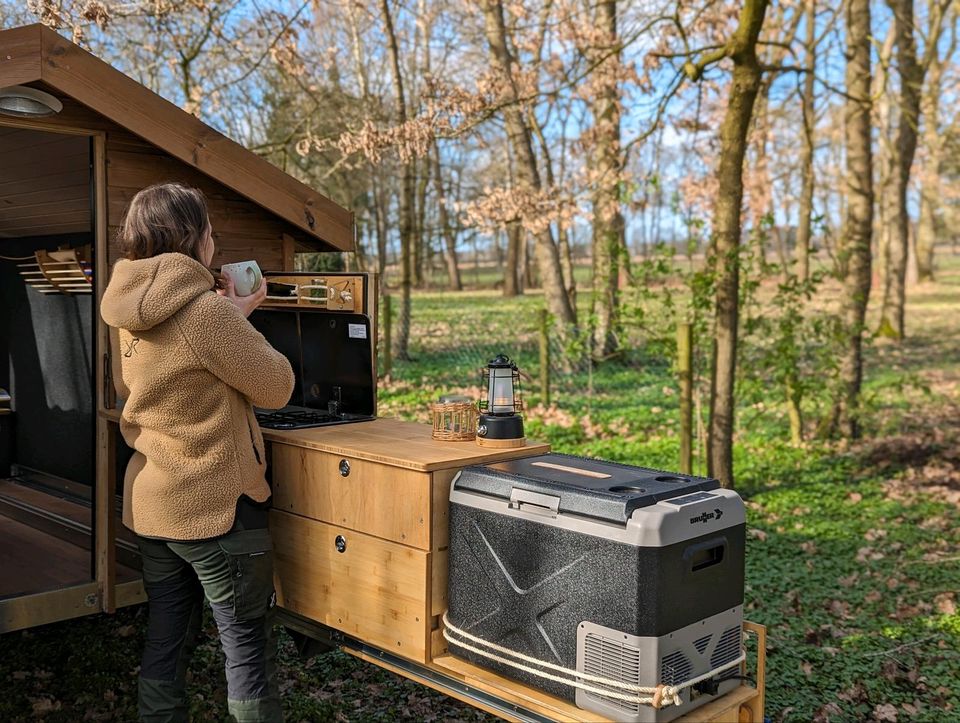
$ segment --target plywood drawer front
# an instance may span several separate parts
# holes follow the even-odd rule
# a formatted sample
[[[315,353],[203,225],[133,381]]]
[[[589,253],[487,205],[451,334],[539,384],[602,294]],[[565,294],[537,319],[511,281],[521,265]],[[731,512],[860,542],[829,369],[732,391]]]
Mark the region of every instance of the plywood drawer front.
[[[428,596],[430,566],[429,553],[309,519],[274,510],[271,514],[271,528],[274,545],[278,604],[295,613],[327,625],[366,642],[410,659],[426,662],[430,623]],[[345,546],[343,553],[337,550],[337,536],[342,536]]]
[[[426,550],[430,549],[430,517],[431,473],[413,471],[344,456],[281,444],[273,444],[272,455],[274,508],[289,512]],[[344,460],[349,466],[349,474],[341,475],[341,464]]]

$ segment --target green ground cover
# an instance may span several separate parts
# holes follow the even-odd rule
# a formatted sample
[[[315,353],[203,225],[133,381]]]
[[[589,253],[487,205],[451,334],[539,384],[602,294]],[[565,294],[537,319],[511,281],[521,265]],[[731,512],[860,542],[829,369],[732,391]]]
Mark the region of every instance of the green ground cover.
[[[867,431],[865,441],[857,444],[809,442],[799,448],[789,445],[783,408],[776,400],[744,406],[735,451],[738,486],[748,505],[746,616],[768,627],[767,714],[773,721],[960,720],[960,427],[960,259],[947,259],[938,283],[912,290],[908,310],[908,341],[901,346],[874,344],[868,350],[866,376]],[[0,720],[132,720],[145,610],[139,608],[0,637]],[[556,450],[663,468],[676,468],[678,455],[676,389],[666,348],[653,343],[593,372],[573,369],[556,377],[553,405],[545,408],[528,382],[527,435],[550,440]],[[422,294],[414,298],[413,362],[396,362],[393,375],[381,388],[381,414],[426,419],[426,404],[442,392],[477,392],[476,381],[483,361],[504,348],[536,375],[538,296],[504,302],[492,291],[458,295]],[[464,720],[487,718],[474,710],[338,652],[302,662],[287,639],[281,652],[284,698],[289,720]],[[196,720],[221,720],[225,695],[214,629],[209,619],[192,671],[193,714]]]

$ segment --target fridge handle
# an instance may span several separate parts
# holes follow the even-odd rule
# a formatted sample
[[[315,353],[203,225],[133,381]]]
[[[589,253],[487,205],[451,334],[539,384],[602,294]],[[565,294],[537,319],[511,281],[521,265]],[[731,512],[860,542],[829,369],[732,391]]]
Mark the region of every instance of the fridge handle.
[[[560,498],[557,497],[519,488],[512,488],[511,493],[509,507],[520,511],[531,512],[540,515],[554,517],[558,515]]]
[[[686,547],[683,553],[683,558],[687,573],[691,574],[721,564],[726,556],[727,537],[715,537]]]

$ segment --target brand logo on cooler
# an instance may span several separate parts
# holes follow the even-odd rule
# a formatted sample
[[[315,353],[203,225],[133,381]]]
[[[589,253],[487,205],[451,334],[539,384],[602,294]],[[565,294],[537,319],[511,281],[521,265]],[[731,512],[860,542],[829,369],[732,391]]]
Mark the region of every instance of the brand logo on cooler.
[[[690,518],[690,524],[702,523],[706,523],[713,519],[720,520],[723,515],[723,510],[716,508],[711,512],[705,511],[699,515]]]

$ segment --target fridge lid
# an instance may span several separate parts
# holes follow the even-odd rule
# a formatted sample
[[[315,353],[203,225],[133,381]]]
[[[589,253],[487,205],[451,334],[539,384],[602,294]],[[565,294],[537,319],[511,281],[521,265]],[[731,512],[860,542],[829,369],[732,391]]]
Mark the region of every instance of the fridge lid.
[[[636,509],[703,491],[716,489],[720,486],[718,480],[555,453],[521,459],[481,466],[472,466],[464,469],[454,483],[455,489],[508,500],[522,499],[524,491],[536,493],[539,500],[553,498],[551,505],[559,513],[576,514],[624,524]]]

